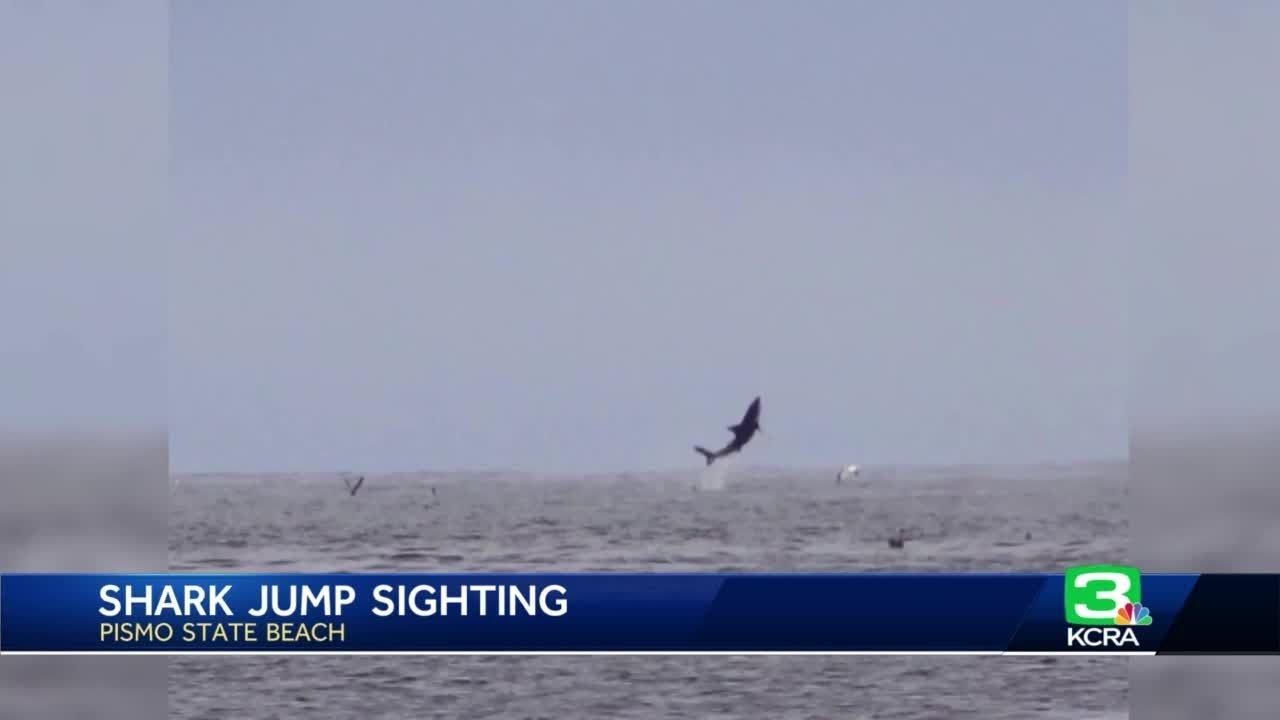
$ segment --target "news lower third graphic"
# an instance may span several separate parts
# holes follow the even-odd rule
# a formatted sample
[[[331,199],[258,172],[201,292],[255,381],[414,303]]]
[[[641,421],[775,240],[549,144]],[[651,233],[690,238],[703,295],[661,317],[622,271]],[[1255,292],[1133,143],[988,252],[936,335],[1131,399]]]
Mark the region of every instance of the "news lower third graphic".
[[[1145,574],[1135,567],[1102,564],[1070,568],[1061,574],[352,574],[0,574],[0,654],[1056,654],[1280,654],[1280,575]]]

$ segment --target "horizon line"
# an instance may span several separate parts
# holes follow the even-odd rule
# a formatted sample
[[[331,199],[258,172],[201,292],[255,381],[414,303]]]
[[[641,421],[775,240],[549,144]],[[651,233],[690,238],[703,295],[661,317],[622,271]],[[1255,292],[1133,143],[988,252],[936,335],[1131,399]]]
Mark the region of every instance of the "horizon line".
[[[335,469],[281,469],[259,470],[237,469],[170,469],[169,475],[194,476],[220,475],[225,476],[337,475],[347,474],[380,475],[406,475],[410,474],[552,476],[647,475],[705,470],[704,465],[686,465],[640,469],[635,468],[593,469],[525,469],[510,467],[463,467],[441,468],[422,467],[410,469],[361,469],[352,467]],[[905,462],[878,462],[856,463],[860,468],[875,469],[1010,468],[1128,464],[1132,458],[1127,454],[1122,456],[1099,456],[1069,460],[1051,459],[1033,461]],[[822,472],[846,465],[756,463],[738,466],[738,470],[753,471],[781,470],[809,472]]]

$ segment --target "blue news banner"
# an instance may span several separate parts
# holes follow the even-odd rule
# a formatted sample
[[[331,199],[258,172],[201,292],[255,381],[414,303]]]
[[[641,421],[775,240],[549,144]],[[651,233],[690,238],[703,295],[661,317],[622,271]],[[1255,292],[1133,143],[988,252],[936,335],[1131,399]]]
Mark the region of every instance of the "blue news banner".
[[[463,653],[646,652],[669,653],[1003,653],[1272,654],[1280,652],[1280,575],[1141,574],[1135,567],[1096,565],[1054,574],[425,574],[421,575],[305,574],[20,574],[0,576],[0,654],[32,653]]]

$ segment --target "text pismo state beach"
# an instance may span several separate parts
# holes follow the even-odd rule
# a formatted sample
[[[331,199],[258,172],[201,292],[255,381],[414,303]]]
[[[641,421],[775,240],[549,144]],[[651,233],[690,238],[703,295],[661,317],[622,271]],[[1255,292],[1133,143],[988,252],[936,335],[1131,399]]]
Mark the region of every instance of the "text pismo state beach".
[[[346,625],[332,621],[356,609],[359,594],[351,585],[262,585],[255,601],[244,607],[233,607],[228,597],[233,585],[110,585],[101,586],[99,615],[120,620],[99,624],[99,642],[142,643],[178,641],[188,643],[251,643],[256,642],[321,643],[346,641]],[[401,585],[379,584],[370,593],[372,605],[367,612],[375,617],[520,616],[562,617],[568,610],[567,590],[561,585]],[[171,623],[167,619],[228,618],[226,622],[194,621]],[[312,618],[311,622],[277,622],[281,618]],[[142,617],[166,619],[149,622],[123,621]]]

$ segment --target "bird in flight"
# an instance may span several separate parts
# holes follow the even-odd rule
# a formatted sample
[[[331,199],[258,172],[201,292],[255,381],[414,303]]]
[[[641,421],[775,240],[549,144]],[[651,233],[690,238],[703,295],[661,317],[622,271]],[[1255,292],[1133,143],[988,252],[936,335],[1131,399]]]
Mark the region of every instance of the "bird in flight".
[[[708,466],[718,459],[740,451],[760,429],[759,420],[761,405],[761,399],[757,396],[750,405],[739,423],[728,427],[729,431],[733,433],[734,437],[728,444],[718,451],[712,451],[700,446],[695,446],[694,449],[705,458]]]

